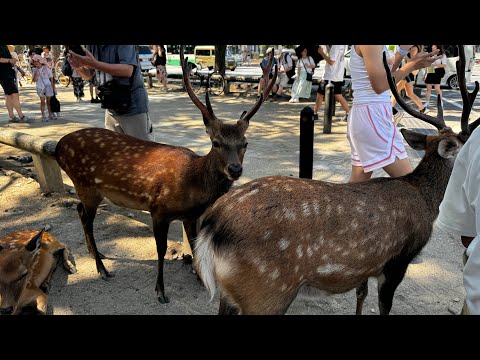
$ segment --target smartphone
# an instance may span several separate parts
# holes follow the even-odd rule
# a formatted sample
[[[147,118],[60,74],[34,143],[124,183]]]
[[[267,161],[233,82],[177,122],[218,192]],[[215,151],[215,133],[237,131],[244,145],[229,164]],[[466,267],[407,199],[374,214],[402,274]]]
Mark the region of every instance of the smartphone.
[[[84,56],[86,55],[84,51],[81,46],[82,45],[69,45],[69,49],[77,54]]]

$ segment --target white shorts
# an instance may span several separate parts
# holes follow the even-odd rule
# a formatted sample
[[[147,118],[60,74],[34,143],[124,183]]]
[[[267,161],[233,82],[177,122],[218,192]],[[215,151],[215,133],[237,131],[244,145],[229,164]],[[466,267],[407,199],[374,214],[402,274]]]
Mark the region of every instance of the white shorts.
[[[280,73],[277,75],[276,84],[281,86],[283,87],[286,87],[288,84],[289,79],[286,73]]]
[[[351,149],[351,164],[355,166],[362,166],[365,173],[382,168],[395,162],[397,157],[401,160],[408,157],[403,141],[403,137],[394,124],[392,120],[392,107],[390,102],[383,103],[354,104],[348,117],[347,130],[347,137],[350,143]]]
[[[45,97],[43,96],[49,97],[53,96],[53,90],[51,85],[48,85],[43,88],[41,88],[37,87],[36,90],[38,96],[41,97]]]

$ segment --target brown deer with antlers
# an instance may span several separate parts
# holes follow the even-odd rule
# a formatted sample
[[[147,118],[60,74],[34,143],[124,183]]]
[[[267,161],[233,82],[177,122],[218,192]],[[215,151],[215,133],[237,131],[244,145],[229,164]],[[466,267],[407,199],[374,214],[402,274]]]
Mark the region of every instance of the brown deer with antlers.
[[[76,268],[69,259],[69,252],[65,245],[60,242],[53,236],[42,229],[41,231],[35,230],[25,230],[15,231],[0,238],[0,314],[4,315],[28,313],[36,313],[44,315],[47,309],[47,296],[51,277],[57,264],[57,256],[61,255],[60,259],[64,267],[71,273],[76,273]]]
[[[408,113],[437,127],[438,135],[425,135],[402,129],[403,136],[412,148],[425,151],[424,157],[412,173],[398,178],[377,178],[361,183],[339,184],[313,180],[274,176],[254,180],[221,197],[206,215],[197,241],[194,261],[200,276],[213,298],[217,283],[220,290],[220,314],[284,314],[302,286],[309,286],[332,293],[342,293],[357,288],[357,314],[361,313],[362,305],[368,290],[367,281],[370,276],[378,278],[378,299],[381,314],[388,314],[391,310],[394,293],[404,276],[408,265],[429,240],[452,169],[456,155],[480,120],[468,125],[468,118],[479,87],[478,82],[473,93],[468,93],[464,78],[465,55],[460,45],[460,59],[457,63],[457,71],[464,104],[461,120],[461,131],[458,135],[445,125],[440,99],[437,101],[439,109],[437,119],[413,110],[399,97],[384,58],[390,86],[398,102]]]
[[[190,245],[194,249],[193,241],[197,234],[197,219],[216,199],[228,191],[232,185],[242,174],[242,164],[247,145],[245,134],[250,120],[258,110],[273,86],[277,72],[268,84],[268,75],[273,65],[273,56],[267,66],[262,68],[264,76],[264,92],[249,111],[244,111],[237,124],[226,124],[216,117],[209,100],[208,91],[206,93],[206,106],[197,98],[192,89],[182,46],[180,52],[183,75],[183,83],[190,98],[202,113],[204,123],[212,144],[210,152],[204,156],[200,156],[187,148],[140,140],[130,136],[99,128],[83,129],[64,136],[58,143],[56,150],[56,157],[60,166],[72,180],[80,200],[77,208],[83,226],[88,252],[95,258],[97,270],[105,280],[112,275],[106,269],[101,259],[105,257],[97,249],[93,234],[93,223],[98,206],[105,196],[117,205],[138,210],[145,210],[151,213],[158,257],[158,274],[156,284],[157,297],[162,304],[168,302],[164,289],[163,274],[163,265],[167,247],[167,237],[170,221],[182,219]]]

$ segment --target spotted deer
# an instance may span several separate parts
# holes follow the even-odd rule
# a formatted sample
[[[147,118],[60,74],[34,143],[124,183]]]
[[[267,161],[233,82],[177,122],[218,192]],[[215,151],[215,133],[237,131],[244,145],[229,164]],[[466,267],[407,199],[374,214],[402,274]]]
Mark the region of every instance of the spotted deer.
[[[24,313],[36,313],[44,315],[47,309],[47,296],[51,278],[59,257],[65,269],[71,273],[76,273],[76,268],[69,259],[69,252],[65,245],[58,241],[54,236],[42,229],[41,231],[35,230],[23,230],[15,231],[0,238],[0,315],[16,315]]]
[[[206,91],[206,106],[197,98],[192,89],[182,46],[180,56],[183,74],[183,83],[190,98],[201,112],[206,129],[211,141],[212,147],[207,155],[201,157],[188,148],[141,140],[130,136],[99,128],[83,129],[69,134],[60,139],[56,148],[56,159],[60,166],[72,180],[80,201],[77,208],[85,234],[86,244],[89,252],[95,260],[97,269],[103,279],[113,276],[106,269],[101,259],[106,257],[98,252],[93,233],[93,223],[98,206],[105,196],[118,206],[151,212],[158,257],[158,274],[156,282],[157,299],[162,303],[169,302],[164,290],[163,271],[164,258],[167,248],[167,238],[170,222],[174,220],[182,220],[192,250],[194,239],[197,235],[197,219],[219,197],[228,191],[232,185],[242,174],[242,165],[247,146],[245,135],[250,120],[259,109],[264,99],[274,85],[278,71],[268,84],[268,75],[273,65],[273,55],[267,66],[262,67],[264,78],[264,92],[249,111],[244,111],[236,124],[227,124],[216,117]]]
[[[478,82],[472,94],[467,92],[464,75],[465,57],[460,45],[460,59],[457,63],[457,71],[464,105],[461,118],[461,132],[456,134],[444,124],[442,104],[438,98],[438,114],[436,118],[414,111],[399,97],[385,61],[390,86],[398,102],[408,113],[433,125],[438,129],[438,135],[425,135],[402,128],[401,133],[410,146],[425,153],[421,161],[411,174],[396,178],[375,178],[366,182],[344,184],[279,176],[271,176],[257,179],[243,185],[221,197],[206,214],[197,240],[194,263],[213,300],[217,284],[220,294],[219,314],[284,314],[303,286],[308,286],[332,293],[342,293],[357,288],[357,314],[360,314],[367,291],[367,278],[376,277],[378,281],[378,301],[381,314],[388,314],[391,310],[394,293],[404,276],[410,262],[426,244],[430,237],[457,153],[479,123],[479,119],[469,125],[468,118],[479,87]]]

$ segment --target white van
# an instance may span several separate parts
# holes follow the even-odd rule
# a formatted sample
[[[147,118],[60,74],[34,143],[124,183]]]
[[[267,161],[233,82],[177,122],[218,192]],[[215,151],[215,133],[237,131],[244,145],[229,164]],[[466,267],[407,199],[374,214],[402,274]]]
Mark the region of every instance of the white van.
[[[444,77],[441,79],[441,84],[453,89],[458,89],[458,80],[456,70],[456,62],[458,59],[458,49],[456,45],[443,45],[447,59],[447,65],[445,69],[446,72]],[[469,84],[471,76],[473,67],[475,63],[475,51],[474,45],[464,45],[465,53],[465,58],[466,64],[465,73],[466,83]],[[417,85],[425,85],[424,81],[426,69],[420,69],[417,75],[416,82]],[[427,51],[427,46],[424,46],[425,51]]]
[[[147,72],[152,69],[154,69],[154,67],[151,62],[153,59],[153,55],[149,45],[138,45],[139,55],[139,59],[141,67],[141,71],[143,72]]]

